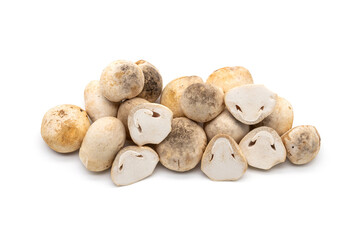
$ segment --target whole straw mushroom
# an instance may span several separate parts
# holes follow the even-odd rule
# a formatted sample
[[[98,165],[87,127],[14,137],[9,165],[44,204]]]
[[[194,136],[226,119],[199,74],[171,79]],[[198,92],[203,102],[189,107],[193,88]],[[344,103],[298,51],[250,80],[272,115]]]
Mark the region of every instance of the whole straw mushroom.
[[[143,60],[140,60],[136,62],[136,63],[141,69],[144,75],[144,87],[142,91],[138,96],[138,97],[143,98],[149,101],[150,102],[154,102],[158,99],[161,94],[163,84],[162,77],[159,72],[153,65],[148,62]]]

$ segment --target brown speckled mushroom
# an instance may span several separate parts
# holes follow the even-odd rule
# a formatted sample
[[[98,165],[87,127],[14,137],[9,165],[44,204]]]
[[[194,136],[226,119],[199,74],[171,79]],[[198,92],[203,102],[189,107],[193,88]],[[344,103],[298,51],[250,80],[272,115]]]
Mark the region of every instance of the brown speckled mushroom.
[[[280,163],[284,162],[286,159],[286,150],[282,142],[280,137],[274,129],[267,127],[260,127],[253,130],[246,135],[241,141],[239,145],[242,153],[250,166],[261,169],[267,170]]]
[[[219,88],[213,85],[204,83],[196,83],[187,87],[183,93],[181,97],[180,104],[185,116],[192,120],[199,122],[206,122],[212,120],[222,112],[224,108],[224,95],[223,91]]]
[[[162,165],[171,170],[180,172],[184,172],[193,169],[200,161],[206,146],[207,142],[206,135],[203,129],[196,123],[183,117],[173,119],[172,124],[172,129],[169,135],[161,143],[156,146],[156,150],[159,155],[160,161]]]
[[[235,66],[237,67],[225,67],[217,70],[212,73],[208,78],[206,82],[207,83],[212,84],[221,88],[225,93],[231,89],[235,87],[240,86],[247,84],[252,84],[253,80],[251,75],[249,71],[245,68],[240,66]]]
[[[79,149],[87,131],[90,126],[90,122],[88,118],[87,114],[84,110],[79,107],[74,105],[64,104],[65,105],[60,105],[50,109],[44,116],[42,121],[41,130],[41,135],[43,139],[50,148],[57,152],[62,153],[66,153],[73,152]]]
[[[266,117],[270,115],[273,111],[276,105],[277,95],[269,90],[263,85],[258,85],[252,84],[233,88],[226,93],[225,98],[225,102],[226,106],[229,111],[235,118],[243,123],[251,125],[256,124],[260,122]]]
[[[138,96],[138,97],[143,98],[149,101],[150,102],[154,102],[158,99],[161,94],[162,89],[163,85],[162,77],[159,72],[153,65],[148,62],[143,60],[140,60],[135,63],[142,69],[144,76],[144,87],[142,91]]]
[[[230,136],[223,134],[218,134],[210,141],[203,155],[201,163],[201,170],[211,179],[215,181],[226,181],[237,180],[242,177],[245,172],[247,168],[247,163],[240,150],[240,148],[237,143]]]
[[[185,116],[181,108],[180,103],[180,99],[185,89],[192,84],[197,83],[202,83],[203,81],[200,77],[196,76],[184,76],[186,77],[181,77],[171,81],[171,82],[167,84],[162,93],[160,101],[161,104],[168,107],[173,113],[174,118],[178,117],[182,117]]]
[[[306,125],[302,125],[291,129],[282,136],[282,140],[286,148],[287,152],[287,157],[293,164],[300,165],[308,163],[314,159],[317,155],[320,149],[321,138],[317,130],[314,126]]]
[[[120,102],[125,99],[133,98],[140,94],[143,89],[144,85],[144,75],[140,67],[134,63],[129,61],[122,60],[118,60],[109,64],[103,71],[101,75],[100,80],[101,91],[104,97],[113,102]]]
[[[111,172],[111,177],[113,182],[118,186],[123,186],[132,184],[141,180],[151,175],[153,172],[159,160],[158,154],[152,149],[148,147],[129,146],[122,149],[117,155],[112,165]]]

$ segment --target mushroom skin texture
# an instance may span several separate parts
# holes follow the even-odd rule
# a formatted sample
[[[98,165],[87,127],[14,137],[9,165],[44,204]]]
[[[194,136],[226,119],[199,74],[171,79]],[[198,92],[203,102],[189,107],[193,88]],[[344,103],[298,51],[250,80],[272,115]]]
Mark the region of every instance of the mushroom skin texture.
[[[100,88],[100,83],[98,80],[94,80],[89,83],[86,87],[84,93],[84,95],[85,109],[89,116],[92,121],[94,122],[99,119],[103,117],[107,117],[109,116],[116,117],[119,106],[119,103],[116,103],[108,101],[102,94]]]
[[[68,104],[65,104],[54,107],[47,111],[42,120],[41,131],[41,135],[46,144],[52,149],[57,152],[62,153],[68,153],[73,152],[79,149],[87,131],[90,126],[90,122],[88,118],[87,114],[84,110],[77,106]]]
[[[132,184],[137,182],[151,175],[159,161],[159,157],[157,153],[149,147],[128,146],[120,150],[115,159],[112,165],[111,172],[111,178],[114,184],[118,186],[123,186]]]
[[[170,109],[162,105],[154,103],[143,103],[132,108],[129,114],[128,119],[128,126],[131,138],[133,142],[140,146],[147,144],[158,144],[165,139],[171,130],[171,126],[173,115]]]
[[[196,76],[184,76],[171,81],[171,82],[166,85],[163,91],[160,99],[160,103],[165,106],[169,108],[173,113],[173,117],[175,118],[177,117],[181,117],[185,116],[182,109],[181,110],[180,100],[182,95],[186,88],[192,84],[197,83],[203,83],[203,81],[200,77]]]
[[[251,84],[233,88],[225,94],[225,104],[230,113],[238,120],[244,124],[253,125],[258,123],[268,116],[272,113],[275,107],[277,100],[277,95],[269,90],[263,85],[255,84]]]
[[[143,60],[140,60],[135,63],[141,68],[141,69],[144,75],[144,86],[142,92],[137,96],[139,97],[147,100],[150,102],[154,102],[158,99],[161,94],[163,83],[162,77],[157,69],[153,65],[148,62]]]
[[[317,130],[314,126],[307,125],[298,126],[293,128],[288,131],[282,136],[282,140],[284,144],[287,151],[287,156],[290,161],[294,164],[299,165],[305,164],[311,162],[317,155],[320,149],[321,139],[319,134]]]
[[[222,90],[214,85],[202,83],[194,83],[186,88],[181,97],[180,104],[182,109],[185,116],[192,120],[199,122],[206,122],[212,120],[222,112],[224,108],[224,94]]]
[[[211,180],[218,181],[232,181],[240,179],[243,175],[247,169],[247,163],[241,152],[238,144],[230,136],[223,134],[218,134],[210,141],[206,148],[201,161],[201,169]]]
[[[134,98],[142,92],[144,85],[144,75],[140,67],[134,63],[129,61],[122,60],[118,60],[109,64],[103,71],[101,75],[100,80],[101,91],[104,97],[113,102],[120,102],[125,99]]]
[[[268,170],[274,166],[285,161],[286,159],[286,150],[282,141],[280,137],[274,129],[267,127],[259,127],[249,132],[241,141],[239,145],[242,153],[245,158],[250,166],[264,170]]]
[[[220,88],[224,91],[224,93],[228,92],[232,88],[248,84],[253,84],[253,80],[251,75],[249,71],[245,68],[240,66],[237,66],[233,67],[225,67],[217,70],[212,73],[208,78],[206,82],[207,83],[212,84]]]
[[[81,146],[79,153],[80,160],[86,168],[90,171],[97,172],[105,170],[111,167],[113,161],[116,155],[124,144],[125,142],[125,129],[123,125],[120,120],[114,117],[105,117],[101,118],[93,123],[86,134]]]
[[[204,124],[204,129],[206,133],[209,142],[215,135],[219,134],[223,134],[228,135],[234,139],[237,143],[249,132],[250,128],[250,126],[242,123],[237,120],[225,109],[223,112],[210,122]]]
[[[193,169],[200,161],[206,146],[207,142],[206,135],[203,129],[196,123],[184,117],[174,118],[172,121],[172,129],[169,135],[160,144],[156,145],[156,151],[159,155],[160,161],[162,165],[171,170],[179,172],[184,172]]]

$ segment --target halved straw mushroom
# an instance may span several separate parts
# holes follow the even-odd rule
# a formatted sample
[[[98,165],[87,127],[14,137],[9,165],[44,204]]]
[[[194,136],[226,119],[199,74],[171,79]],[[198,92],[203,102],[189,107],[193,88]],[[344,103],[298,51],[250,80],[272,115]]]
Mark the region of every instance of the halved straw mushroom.
[[[140,67],[134,63],[129,61],[122,60],[118,60],[109,64],[103,71],[101,75],[100,80],[101,91],[104,97],[113,102],[120,102],[125,99],[129,99],[135,97],[140,94],[143,89],[144,85],[144,75]]]
[[[240,148],[237,143],[230,136],[223,134],[218,134],[210,141],[203,155],[201,163],[201,170],[211,179],[217,181],[238,180],[245,172],[247,168],[247,163],[240,150]]]
[[[280,163],[284,162],[286,159],[286,150],[282,142],[280,137],[274,129],[267,127],[260,127],[253,130],[246,135],[241,141],[239,145],[242,153],[250,166],[261,169],[267,170]]]
[[[224,94],[222,90],[214,85],[202,83],[194,83],[186,88],[181,97],[180,104],[182,109],[185,116],[192,120],[199,122],[206,122],[212,120],[222,112],[224,108]]]
[[[149,147],[128,146],[122,149],[117,155],[112,165],[111,172],[111,177],[113,182],[118,186],[122,186],[132,184],[141,180],[151,175],[153,172],[159,160],[158,154],[154,150]]]
[[[287,157],[293,164],[300,165],[308,163],[314,159],[317,155],[320,149],[321,138],[317,130],[314,126],[306,125],[301,125],[303,126],[298,126],[291,129],[282,136],[282,140],[286,148],[287,152]]]
[[[166,85],[162,93],[160,101],[161,104],[169,108],[173,113],[174,118],[179,117],[183,117],[184,115],[180,105],[180,99],[185,89],[189,86],[194,83],[202,83],[203,81],[200,77],[196,76],[184,76],[186,77],[181,77],[171,81],[171,82]]]
[[[88,170],[96,172],[105,170],[111,167],[111,165],[116,155],[124,144],[125,142],[125,129],[123,125],[120,120],[114,117],[104,117],[96,121],[92,124],[87,132],[83,141],[79,152],[79,156],[83,164]]]
[[[165,139],[171,130],[171,124],[173,115],[170,109],[162,105],[154,103],[143,103],[132,108],[129,114],[128,119],[128,126],[131,138],[137,145],[154,144],[158,144]]]
[[[207,141],[205,132],[198,124],[184,117],[182,117],[173,119],[172,124],[172,129],[169,135],[161,143],[156,146],[156,150],[159,155],[160,161],[165,167],[171,170],[181,172],[187,171],[193,169],[200,161],[206,146]]]
[[[148,62],[143,60],[140,60],[135,63],[142,69],[144,76],[144,87],[142,91],[138,96],[138,97],[143,98],[149,101],[150,102],[154,102],[158,99],[161,94],[163,84],[162,77],[159,72],[153,65]]]
[[[225,98],[225,102],[226,106],[229,111],[235,118],[243,123],[251,125],[256,124],[260,122],[266,117],[270,115],[273,111],[275,107],[277,99],[277,95],[269,90],[263,85],[258,85],[252,84],[233,88],[226,93]]]
[[[225,67],[217,70],[212,73],[208,78],[206,82],[207,83],[212,84],[216,86],[221,88],[225,93],[231,89],[235,87],[240,86],[247,84],[252,84],[253,80],[251,75],[249,71],[245,68],[240,66],[236,66],[234,67]]]

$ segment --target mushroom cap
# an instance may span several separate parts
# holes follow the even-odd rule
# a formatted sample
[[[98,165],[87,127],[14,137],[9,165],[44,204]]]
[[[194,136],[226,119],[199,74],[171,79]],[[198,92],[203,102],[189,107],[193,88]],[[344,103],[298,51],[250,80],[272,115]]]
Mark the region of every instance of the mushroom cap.
[[[233,88],[225,94],[225,104],[230,113],[238,120],[246,124],[252,125],[260,122],[266,117],[270,115],[273,111],[276,105],[277,95],[269,90],[263,85],[252,84]]]
[[[168,107],[173,113],[174,118],[178,117],[182,117],[185,116],[181,108],[180,103],[180,99],[183,93],[187,87],[194,83],[202,83],[203,81],[200,77],[196,76],[184,76],[171,81],[171,82],[166,85],[162,93],[160,101],[161,104]]]
[[[159,157],[155,151],[149,147],[128,146],[120,150],[115,159],[112,165],[111,172],[111,177],[113,182],[118,186],[122,186],[132,184],[141,180],[151,175],[159,161]]]
[[[206,133],[209,142],[215,135],[219,134],[223,134],[228,135],[234,139],[237,143],[249,132],[250,128],[250,126],[242,123],[237,120],[225,109],[223,112],[210,122],[204,124],[204,129]]]
[[[187,171],[192,169],[198,164],[201,159],[203,153],[207,144],[206,135],[203,129],[196,123],[184,117],[172,119],[172,129],[169,135],[161,143],[156,146],[156,150],[159,155],[160,161],[162,165],[171,170],[181,172]]]
[[[41,135],[43,139],[50,148],[57,152],[62,153],[66,153],[73,152],[79,149],[87,131],[90,126],[90,122],[88,118],[87,114],[84,110],[77,106],[68,104],[65,104],[54,107],[47,111],[43,118],[41,128]]]
[[[144,87],[142,91],[138,96],[138,97],[143,98],[149,101],[150,102],[154,102],[158,99],[161,94],[163,83],[162,77],[157,69],[153,65],[148,62],[143,60],[140,60],[135,63],[141,68],[141,69],[144,75]]]
[[[84,95],[85,109],[91,120],[94,122],[100,118],[109,116],[116,117],[118,111],[119,105],[119,103],[115,103],[108,100],[102,95],[100,87],[100,81],[96,80],[94,80],[89,83],[86,87],[84,93]]]
[[[253,84],[253,80],[251,75],[249,71],[245,68],[240,66],[237,66],[233,67],[225,67],[217,70],[212,73],[208,78],[206,82],[207,83],[212,84],[222,89],[225,93],[231,89],[235,87],[240,86],[247,84]]]
[[[242,177],[247,169],[247,163],[240,150],[240,148],[236,142],[230,136],[223,134],[218,134],[210,141],[206,148],[202,158],[201,165],[201,170],[211,179],[216,181],[220,181],[237,180]]]
[[[96,172],[102,171],[110,168],[113,161],[116,155],[121,148],[125,142],[125,129],[123,125],[120,120],[114,117],[104,117],[94,122],[90,127],[88,131],[85,136],[79,152],[79,156],[83,164],[88,170]]]
[[[282,142],[280,137],[274,129],[267,127],[259,127],[249,132],[241,141],[239,145],[242,153],[250,166],[261,169],[267,170],[280,163],[284,162],[286,159],[286,150]]]
[[[287,151],[287,157],[293,164],[300,165],[308,163],[314,159],[317,155],[320,149],[321,139],[319,134],[317,130],[314,126],[307,125],[298,126],[293,128],[288,131],[282,136],[282,140],[284,144]]]
[[[154,103],[143,103],[132,108],[129,114],[128,119],[128,126],[131,138],[137,145],[154,144],[158,144],[165,139],[171,130],[171,124],[173,115],[170,109],[162,105]]]
[[[109,64],[103,71],[101,75],[100,80],[101,91],[104,97],[113,102],[120,102],[125,99],[129,99],[135,97],[140,94],[143,89],[144,85],[144,75],[140,67],[134,63],[129,61],[122,60],[118,60]]]
[[[199,122],[206,122],[212,120],[222,112],[224,108],[224,95],[223,91],[219,88],[210,84],[200,83],[194,83],[186,88],[181,97],[180,103],[182,109],[185,116],[192,120]]]

